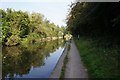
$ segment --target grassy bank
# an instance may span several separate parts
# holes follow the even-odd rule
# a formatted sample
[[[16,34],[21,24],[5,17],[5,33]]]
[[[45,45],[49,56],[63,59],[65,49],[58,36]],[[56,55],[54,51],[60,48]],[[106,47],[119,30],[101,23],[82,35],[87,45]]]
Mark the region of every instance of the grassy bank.
[[[66,54],[63,64],[61,71],[61,74],[59,78],[59,80],[62,80],[63,79],[65,75],[65,71],[66,65],[68,62],[68,56]],[[67,52],[67,54],[68,54],[68,53]]]
[[[119,68],[120,70],[118,59],[119,59],[119,55],[118,54],[119,48],[114,46],[110,46],[108,47],[106,46],[107,42],[102,42],[99,40],[94,40],[90,38],[81,37],[79,40],[75,38],[74,39],[75,42],[80,53],[80,55],[84,64],[85,67],[87,68],[88,72],[90,78],[120,78],[120,72]]]
[[[70,43],[68,43],[67,49],[67,53],[64,59],[63,64],[61,71],[61,73],[59,79],[59,80],[63,80],[64,76],[65,78],[65,73],[66,65],[68,62],[68,54],[70,50],[70,46],[71,48]]]

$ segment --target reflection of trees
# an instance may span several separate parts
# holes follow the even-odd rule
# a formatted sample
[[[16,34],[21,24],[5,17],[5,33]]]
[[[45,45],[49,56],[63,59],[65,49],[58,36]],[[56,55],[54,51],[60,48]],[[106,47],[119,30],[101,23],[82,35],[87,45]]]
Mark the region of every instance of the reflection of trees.
[[[56,40],[54,41],[46,42],[34,44],[32,45],[28,45],[28,47],[20,47],[22,46],[16,47],[4,47],[3,50],[3,65],[2,69],[3,67],[3,71],[2,74],[4,79],[9,73],[9,77],[12,77],[10,78],[14,77],[14,74],[22,76],[24,74],[28,74],[32,66],[33,68],[36,67],[40,66],[45,65],[44,60],[44,58],[49,57],[52,52],[56,51],[56,49],[60,48],[58,47],[63,47],[64,41],[60,40]]]

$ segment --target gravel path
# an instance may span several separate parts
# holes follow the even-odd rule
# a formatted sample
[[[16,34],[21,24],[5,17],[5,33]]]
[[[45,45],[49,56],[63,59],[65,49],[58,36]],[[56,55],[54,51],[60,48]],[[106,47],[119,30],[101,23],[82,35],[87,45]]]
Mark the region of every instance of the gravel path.
[[[68,56],[68,63],[66,65],[65,74],[65,78],[88,78],[88,75],[84,66],[83,67],[83,62],[82,64],[81,59],[78,51],[75,45],[74,41],[72,41],[71,44],[70,52],[69,52],[67,56]]]

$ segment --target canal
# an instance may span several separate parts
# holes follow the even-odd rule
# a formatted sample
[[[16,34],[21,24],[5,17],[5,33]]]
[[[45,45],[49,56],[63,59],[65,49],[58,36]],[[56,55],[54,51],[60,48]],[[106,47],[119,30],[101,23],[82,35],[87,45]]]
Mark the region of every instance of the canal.
[[[63,51],[65,47],[65,41],[61,39],[62,40],[57,40],[45,42],[36,43],[23,46],[6,47],[5,46],[2,50],[2,76],[3,80],[5,78],[48,78],[53,70],[59,59],[62,54]]]

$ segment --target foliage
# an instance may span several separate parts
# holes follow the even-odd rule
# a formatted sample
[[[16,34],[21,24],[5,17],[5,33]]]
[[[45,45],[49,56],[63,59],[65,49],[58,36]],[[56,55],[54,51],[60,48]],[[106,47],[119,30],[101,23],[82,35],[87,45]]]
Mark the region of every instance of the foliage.
[[[75,41],[78,48],[80,52],[80,56],[81,56],[84,63],[87,68],[91,78],[116,78],[120,76],[119,69],[118,67],[120,66],[119,61],[119,57],[120,39],[119,34],[120,36],[120,2],[114,2],[110,3],[106,2],[98,2],[100,3],[92,2],[88,2],[90,3],[84,2],[79,2],[79,0],[77,0],[77,1],[71,4],[69,13],[67,17],[67,30],[68,30],[72,33],[74,37],[78,37],[79,35],[79,40],[76,39]]]
[[[0,9],[0,13],[2,14],[2,18],[1,16],[0,20],[2,23],[2,25],[0,25],[0,29],[2,29],[2,36],[0,38],[1,39],[3,40],[1,42],[4,44],[2,45],[6,45],[10,46],[24,43],[26,42],[29,43],[29,42],[39,38],[54,37],[58,37],[63,36],[64,31],[64,27],[58,27],[60,26],[53,24],[55,23],[50,23],[50,21],[44,18],[44,16],[42,14],[33,12],[34,13],[29,14],[28,12],[18,11],[13,10],[8,8],[9,9],[4,10]]]
[[[19,44],[20,40],[20,36],[19,38],[17,35],[14,35],[10,36],[8,40],[5,44],[8,45],[12,45],[10,46],[15,45]]]
[[[110,3],[104,2],[106,3],[100,2],[99,3],[91,2],[90,3],[84,2],[81,3],[78,1],[74,3],[70,6],[70,11],[67,17],[67,24],[68,28],[67,29],[71,31],[73,35],[77,35],[80,34],[78,35],[83,36],[100,37],[109,37],[113,38],[114,36],[114,40],[120,40],[119,33],[120,35],[120,9],[119,11],[120,7],[120,2],[116,3],[112,2],[114,3]]]

